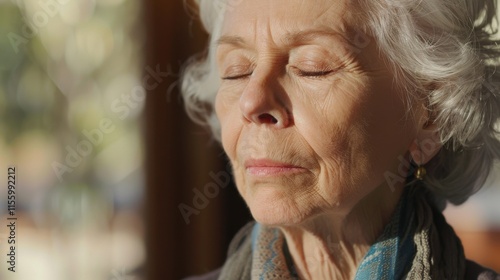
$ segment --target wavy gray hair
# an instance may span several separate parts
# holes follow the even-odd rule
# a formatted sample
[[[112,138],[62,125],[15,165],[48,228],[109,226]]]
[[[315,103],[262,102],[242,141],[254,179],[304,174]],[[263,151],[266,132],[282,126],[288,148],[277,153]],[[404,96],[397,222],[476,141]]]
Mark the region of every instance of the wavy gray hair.
[[[356,6],[354,14],[364,26],[357,26],[376,40],[381,51],[387,57],[391,67],[395,70],[395,81],[408,95],[408,102],[414,98],[424,98],[434,122],[438,127],[442,149],[427,165],[428,174],[425,179],[425,186],[433,192],[442,209],[446,200],[458,205],[482,187],[492,169],[495,159],[500,158],[500,147],[498,123],[500,116],[500,74],[496,70],[500,57],[500,48],[494,36],[497,32],[496,0],[348,0]],[[235,9],[243,0],[199,0],[200,15],[203,25],[212,36],[206,57],[193,59],[188,62],[182,77],[182,92],[187,112],[196,123],[207,125],[212,130],[214,138],[220,141],[220,125],[213,108],[220,79],[216,70],[214,42],[219,38],[224,11],[228,9]]]

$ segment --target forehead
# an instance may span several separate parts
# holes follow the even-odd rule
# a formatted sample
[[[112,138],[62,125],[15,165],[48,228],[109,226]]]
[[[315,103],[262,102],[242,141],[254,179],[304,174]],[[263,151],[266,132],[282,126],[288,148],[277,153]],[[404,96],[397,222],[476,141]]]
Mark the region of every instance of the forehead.
[[[272,39],[273,43],[290,41],[290,34],[303,34],[309,30],[325,31],[331,33],[343,36],[346,41],[350,42],[352,38],[358,33],[349,23],[350,12],[352,9],[351,0],[240,0],[227,0],[227,4],[221,33],[222,37],[233,36],[237,36],[243,38],[247,41],[258,43],[267,42]]]

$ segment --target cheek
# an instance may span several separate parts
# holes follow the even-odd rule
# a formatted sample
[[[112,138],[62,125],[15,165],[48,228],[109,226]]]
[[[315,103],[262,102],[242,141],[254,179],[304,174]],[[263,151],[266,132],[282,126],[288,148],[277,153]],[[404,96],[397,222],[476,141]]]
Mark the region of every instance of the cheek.
[[[216,97],[215,104],[215,111],[218,119],[220,123],[221,131],[221,135],[222,145],[224,150],[231,161],[233,167],[237,165],[236,158],[236,153],[237,143],[241,130],[242,125],[241,114],[239,114],[237,103],[237,99],[233,97],[229,94],[224,92],[219,92]]]
[[[382,182],[384,172],[392,169],[398,155],[405,152],[411,136],[404,121],[405,109],[400,97],[386,84],[391,85],[390,81],[381,80],[374,83],[364,79],[354,80],[345,79],[319,96],[321,91],[310,91],[316,95],[298,102],[296,107],[299,114],[296,124],[304,139],[317,155],[323,170],[323,179],[324,185],[341,185],[352,188],[374,186]],[[323,189],[324,193],[340,192],[340,189],[330,189]]]
[[[339,79],[333,81],[334,86],[323,87],[319,86],[310,86],[307,90],[308,94],[305,96],[294,105],[297,113],[296,118],[296,124],[302,132],[301,134],[320,156],[326,157],[339,154],[346,147],[348,143],[359,139],[362,135],[364,123],[362,111],[363,101],[361,89],[362,81],[348,81]]]
[[[321,167],[320,178],[323,193],[328,197],[338,197],[342,191],[355,185],[359,179],[367,176],[369,160],[369,152],[367,148],[370,144],[367,138],[365,112],[362,108],[365,104],[362,84],[363,80],[357,81],[338,81],[335,86],[327,89],[311,91],[311,97],[300,101],[297,105],[298,116],[296,124],[304,141],[310,146],[318,160]],[[331,188],[332,185],[341,187]],[[338,194],[333,196],[332,191]]]

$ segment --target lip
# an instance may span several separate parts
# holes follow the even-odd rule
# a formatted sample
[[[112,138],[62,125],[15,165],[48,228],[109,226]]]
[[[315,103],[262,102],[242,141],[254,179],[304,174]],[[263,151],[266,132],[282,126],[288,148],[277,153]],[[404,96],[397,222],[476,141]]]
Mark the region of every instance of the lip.
[[[269,159],[250,159],[245,161],[245,168],[248,173],[252,175],[262,177],[273,176],[288,175],[305,171],[304,167],[296,166],[296,165],[284,162],[281,162]]]

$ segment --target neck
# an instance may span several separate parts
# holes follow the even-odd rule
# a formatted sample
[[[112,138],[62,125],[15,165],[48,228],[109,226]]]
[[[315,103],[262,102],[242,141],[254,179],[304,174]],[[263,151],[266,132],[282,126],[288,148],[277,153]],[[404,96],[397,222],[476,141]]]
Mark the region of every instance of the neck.
[[[371,246],[381,234],[385,225],[389,223],[391,217],[403,192],[403,188],[397,188],[393,192],[390,187],[381,186],[368,195],[363,199],[345,215],[340,215],[333,213],[324,213],[308,220],[298,226],[288,227],[281,227],[297,271],[301,279],[353,279],[359,265]]]

